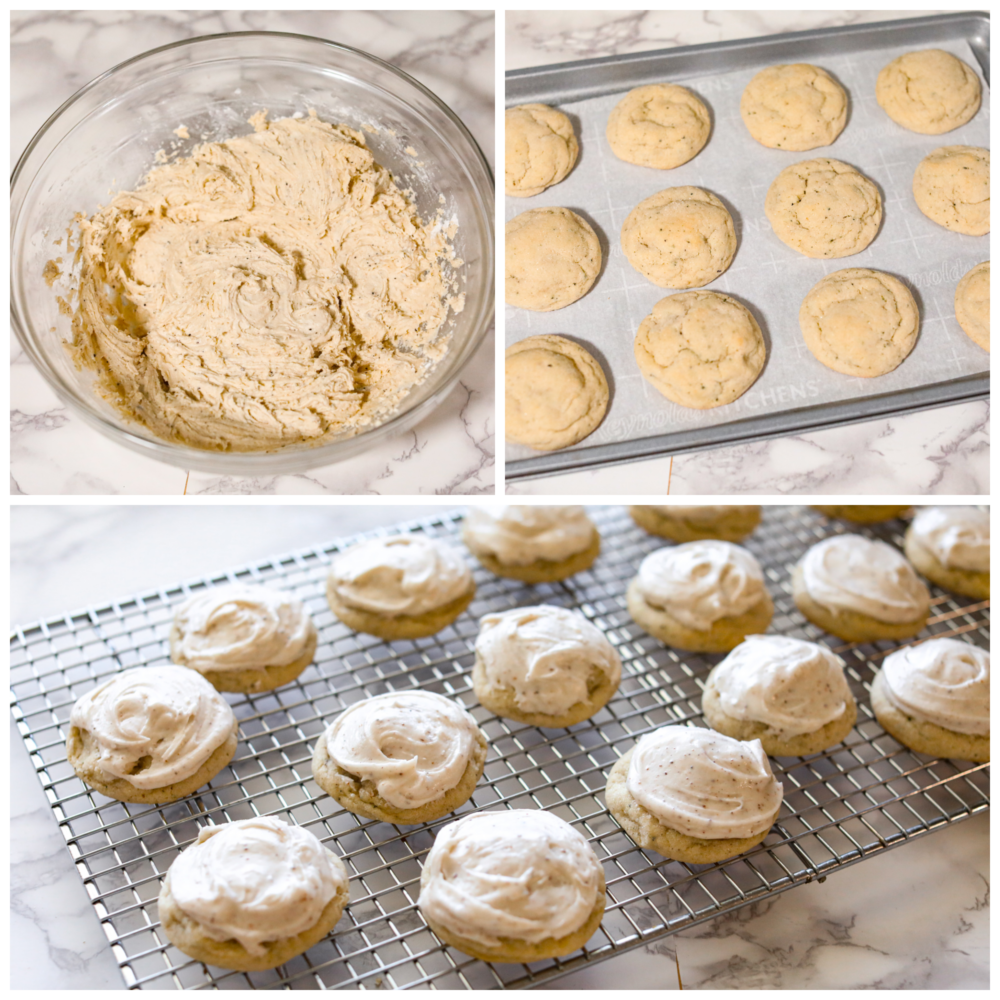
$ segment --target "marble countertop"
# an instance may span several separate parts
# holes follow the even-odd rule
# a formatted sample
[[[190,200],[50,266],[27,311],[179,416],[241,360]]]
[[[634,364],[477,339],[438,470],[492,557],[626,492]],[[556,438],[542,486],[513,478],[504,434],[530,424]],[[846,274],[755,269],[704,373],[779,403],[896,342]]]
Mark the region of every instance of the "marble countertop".
[[[495,480],[494,337],[492,329],[445,401],[414,429],[357,457],[299,475],[235,478],[181,470],[132,453],[104,438],[66,409],[11,337],[11,493],[16,494],[120,495],[125,494],[492,494]],[[492,11],[399,12],[303,11],[24,11],[11,14],[11,167],[44,120],[82,85],[118,63],[156,46],[192,37],[226,31],[271,30],[324,36],[360,48],[396,65],[430,88],[458,114],[478,141],[492,166],[495,152],[495,19]]]
[[[815,882],[741,909],[550,984],[559,989],[676,989],[679,977],[684,988],[827,989],[987,989],[989,984],[989,888],[988,815],[980,815]],[[175,506],[50,506],[17,504],[11,511],[11,620],[19,624],[282,553],[385,524],[429,515],[442,508],[428,505],[348,507],[203,504],[196,510]],[[19,736],[11,726],[11,950],[11,986],[16,989],[121,989],[124,983]]]
[[[801,435],[513,483],[507,486],[507,494],[621,495],[626,494],[910,494],[969,495],[989,493],[989,402],[978,401]],[[942,13],[938,11],[582,11],[507,11],[505,29],[505,66],[507,70],[575,60],[823,27]]]

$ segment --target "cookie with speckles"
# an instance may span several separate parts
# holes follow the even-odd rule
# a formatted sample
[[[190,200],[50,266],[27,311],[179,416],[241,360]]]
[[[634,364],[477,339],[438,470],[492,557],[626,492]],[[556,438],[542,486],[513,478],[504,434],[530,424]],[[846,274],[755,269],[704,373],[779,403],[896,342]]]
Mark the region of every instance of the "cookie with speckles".
[[[707,106],[687,88],[671,84],[649,84],[634,89],[624,96],[610,114],[606,130],[606,137],[613,152],[620,159],[633,164],[660,169],[672,169],[690,161],[705,146],[712,128]]]
[[[579,148],[572,124],[563,112],[544,104],[534,103],[508,109],[505,114],[505,193],[510,196],[525,197],[537,195],[547,188],[562,181],[570,173],[577,159]]]
[[[935,135],[948,132],[970,121],[979,109],[981,100],[981,86],[977,75],[964,61],[941,49],[928,49],[904,54],[891,62],[880,71],[876,84],[876,99],[892,120],[903,127],[921,134]]]
[[[965,333],[978,345],[986,351],[990,352],[990,261],[985,261],[977,265],[964,275],[957,286],[954,303],[956,319]]]
[[[986,235],[990,230],[990,150],[966,145],[937,148],[921,161],[914,174],[913,192],[918,208],[931,220],[952,231],[973,236]]]

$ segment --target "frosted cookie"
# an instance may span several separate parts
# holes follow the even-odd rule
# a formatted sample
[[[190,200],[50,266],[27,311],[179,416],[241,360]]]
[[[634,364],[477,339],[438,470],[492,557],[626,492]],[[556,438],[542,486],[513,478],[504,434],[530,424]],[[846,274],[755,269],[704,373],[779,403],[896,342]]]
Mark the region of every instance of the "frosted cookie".
[[[332,612],[350,628],[386,639],[410,639],[432,635],[449,625],[465,610],[475,594],[475,584],[470,570],[459,552],[446,543],[416,533],[364,541],[333,556],[327,582],[327,596]]]
[[[691,408],[706,409],[731,403],[745,392],[758,377],[765,363],[766,353],[764,339],[756,320],[746,307],[728,295],[712,291],[692,291],[675,294],[660,300],[640,325],[633,347],[637,364],[643,377],[671,402]]]
[[[507,440],[545,451],[555,450],[577,443],[595,430],[604,417],[609,401],[608,383],[600,364],[589,352],[571,340],[557,335],[536,335],[515,343],[505,352],[505,431]]]
[[[668,645],[682,649],[701,652],[723,652],[731,650],[750,634],[764,632],[773,616],[773,603],[765,587],[762,568],[751,553],[744,548],[725,541],[703,540],[660,549],[646,556],[627,590],[627,605],[632,618],[646,631]]]
[[[705,285],[714,280],[731,265],[737,246],[732,218],[722,202],[714,195],[698,187],[682,186],[663,190],[639,203],[626,218],[621,231],[621,245],[631,266],[659,287],[683,289]]]
[[[990,351],[990,262],[986,261],[977,265],[964,275],[956,289],[954,304],[956,318],[963,331],[979,346],[988,352]]]
[[[913,568],[900,552],[886,543],[848,534],[830,537],[812,546],[793,569],[793,601],[806,618],[826,631],[847,641],[858,642],[909,638],[922,630],[929,613],[930,595]]]
[[[902,282],[887,273],[863,268],[848,268],[831,273],[815,284],[803,300],[799,313],[800,328],[806,345],[819,361],[836,372],[857,377],[876,377],[894,370],[909,355],[916,343],[919,326],[919,312],[912,294]]]
[[[418,906],[430,929],[445,943],[485,962],[526,962],[566,955],[582,947],[599,927],[606,900],[603,870],[586,837],[563,820],[543,810],[508,810],[470,814],[440,830],[423,866]]]
[[[929,219],[950,230],[967,235],[980,236],[990,232],[990,150],[968,146],[952,146],[936,149],[922,160],[915,172],[913,182],[913,194],[918,207]]]
[[[517,216],[505,226],[505,296],[507,304],[534,311],[553,311],[569,305],[585,295],[597,279],[601,266],[601,249],[597,235],[585,220],[566,207],[535,208]]]
[[[968,122],[978,111],[981,99],[981,89],[978,76],[967,64],[948,52],[938,49],[928,49],[904,54],[891,62],[880,71],[876,84],[876,99],[892,120],[905,128],[921,134],[936,135],[950,131]]]
[[[196,842],[185,849],[173,862],[164,879],[158,902],[158,914],[168,940],[188,956],[212,966],[243,971],[260,971],[275,968],[302,953],[327,936],[339,920],[348,898],[348,876],[342,861],[323,846],[313,833],[271,817],[257,817],[222,825],[202,827]]]
[[[752,533],[761,521],[761,507],[757,505],[711,505],[695,506],[673,505],[629,506],[629,513],[635,523],[649,533],[678,542],[712,539],[739,542]]]
[[[610,114],[606,130],[606,137],[613,152],[620,159],[633,164],[660,169],[672,169],[689,161],[705,146],[712,128],[708,108],[689,89],[673,84],[649,84],[633,89],[621,99]]]
[[[546,728],[563,728],[591,717],[610,700],[621,683],[621,658],[602,632],[578,612],[549,604],[485,615],[481,620],[472,677],[474,690],[481,704],[499,716]]]
[[[96,790],[115,800],[138,803],[169,803],[185,797],[209,782],[232,760],[238,744],[238,724],[232,709],[214,687],[196,672],[179,666],[140,667],[119,673],[78,699],[71,710],[67,757],[78,776]]]
[[[376,696],[354,704],[340,714],[318,739],[312,758],[312,774],[321,788],[348,810],[361,816],[402,825],[418,824],[434,820],[458,808],[470,798],[484,769],[488,743],[472,716],[457,703],[433,692],[411,691]]]
[[[752,137],[766,147],[797,151],[804,151],[833,143],[845,126],[847,115],[847,96],[845,91],[825,70],[809,64],[799,63],[767,67],[755,75],[743,92],[740,104],[741,116]]]
[[[912,564],[926,577],[947,590],[984,600],[990,598],[990,518],[988,512],[971,507],[953,506],[921,508],[905,534],[904,549]]]
[[[877,523],[898,517],[909,509],[909,505],[811,505],[817,510],[832,518],[841,519],[863,524]]]
[[[262,586],[237,585],[216,587],[195,595],[176,609],[170,636],[171,659],[177,664],[197,671],[219,691],[254,692],[273,689],[294,679],[312,662],[317,643],[317,631],[302,602],[285,593]]]
[[[542,506],[513,505],[496,508],[469,507],[462,528],[462,539],[482,565],[499,576],[517,579],[532,584],[561,580],[587,568],[593,563],[600,551],[600,537],[597,529],[581,506]]]
[[[781,782],[775,777],[759,740],[743,742],[710,730],[670,724],[644,736],[611,768],[605,794],[608,810],[639,847],[651,849],[671,859],[697,864],[708,864],[736,856],[761,843],[777,819],[783,796]]]
[[[810,258],[838,258],[862,252],[877,235],[882,217],[881,199],[875,184],[853,167],[834,159],[812,159],[790,165],[780,172],[768,190],[765,202],[765,212],[776,236],[789,247]]]
[[[990,653],[978,647],[952,638],[938,638],[899,650],[886,657],[872,684],[871,702],[876,718],[886,731],[904,745],[919,752],[941,757],[983,762],[990,761]]]
[[[844,674],[844,663],[829,650],[815,643],[780,636],[754,635],[747,638],[710,672],[701,701],[706,721],[716,731],[740,740],[759,739],[765,752],[773,756],[798,756],[820,752],[842,741],[851,732],[857,716],[857,706]]]
[[[572,169],[577,159],[579,148],[572,124],[565,114],[545,104],[533,103],[508,109],[505,113],[505,191],[507,195],[521,197],[537,195],[547,188],[562,181]]]

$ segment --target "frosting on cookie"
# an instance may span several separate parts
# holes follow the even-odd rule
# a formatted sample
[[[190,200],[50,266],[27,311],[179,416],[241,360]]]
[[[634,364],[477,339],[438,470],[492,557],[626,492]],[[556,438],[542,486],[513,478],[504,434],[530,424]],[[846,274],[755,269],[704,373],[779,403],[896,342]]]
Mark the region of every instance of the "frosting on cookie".
[[[621,678],[621,661],[618,653],[600,630],[577,612],[551,605],[542,605],[486,615],[481,620],[481,630],[476,643],[476,649],[489,682],[513,688],[515,704],[522,711],[558,715],[589,697],[588,680],[594,668],[598,668],[615,686]]]
[[[713,525],[731,514],[740,514],[759,511],[759,506],[749,505],[708,505],[694,506],[672,505],[652,505],[653,509],[666,517],[688,521],[694,524],[705,525]]]
[[[460,705],[436,693],[420,691],[380,695],[352,705],[336,719],[323,736],[330,757],[340,768],[361,779],[373,782],[382,798],[394,808],[412,809],[438,799],[459,783],[476,748],[479,730],[475,720]]]
[[[690,836],[706,840],[753,837],[770,828],[783,796],[782,784],[772,773],[768,759],[759,740],[740,741],[710,730],[677,725],[668,725],[642,737],[633,749],[626,780],[627,790],[635,800],[665,825]]]
[[[470,814],[440,830],[427,857],[418,905],[426,917],[455,933],[485,946],[498,946],[505,937],[533,943],[570,934],[583,926],[596,904],[601,882],[601,866],[585,837],[563,820],[543,810],[513,810]]]
[[[990,677],[990,653],[981,648],[953,638],[938,638],[898,650],[886,657],[882,666],[883,690],[888,701],[900,711],[917,720],[931,723],[954,732],[984,736],[989,735]]]
[[[919,510],[911,525],[912,536],[943,565],[947,567],[978,572],[990,572],[990,524],[988,512],[971,507],[929,507]]]
[[[706,631],[721,618],[737,616],[748,611],[765,597],[763,571],[754,556],[744,548],[725,541],[702,540],[656,550],[644,559],[639,569],[638,586],[642,596],[648,604],[661,608],[682,624],[695,630]]]
[[[252,955],[264,953],[264,943],[296,936],[315,925],[329,902],[348,883],[343,864],[332,858],[313,833],[271,817],[258,817],[201,829],[197,842],[182,852],[169,869],[171,893],[179,908],[200,925],[200,930],[211,939],[221,941],[234,939]]]
[[[708,683],[718,691],[722,709],[733,718],[764,723],[781,736],[788,737],[814,732],[835,719],[842,717],[852,697],[844,674],[842,660],[818,644],[787,637],[750,635],[711,671]]]
[[[929,592],[905,557],[890,545],[856,535],[849,534],[830,537],[811,547],[804,556],[801,565],[804,586],[811,598],[834,613],[846,611],[861,613],[877,620],[892,623],[912,622],[927,614],[929,606]]]
[[[472,583],[471,571],[460,554],[449,545],[420,535],[402,535],[364,541],[333,557],[329,575],[330,585],[338,598],[349,606],[389,616],[416,616],[446,605],[467,593]]]
[[[496,508],[470,507],[467,511],[463,533],[471,545],[496,557],[501,563],[518,566],[529,565],[539,559],[554,561],[565,559],[587,549],[593,540],[594,526],[582,506],[536,506],[513,505]]]
[[[235,729],[236,721],[230,706],[207,680],[185,667],[162,666],[131,669],[120,674],[84,695],[74,704],[70,719],[72,725],[91,734],[99,749],[99,766],[109,774],[127,781],[137,789],[159,789],[176,783],[194,774]]]

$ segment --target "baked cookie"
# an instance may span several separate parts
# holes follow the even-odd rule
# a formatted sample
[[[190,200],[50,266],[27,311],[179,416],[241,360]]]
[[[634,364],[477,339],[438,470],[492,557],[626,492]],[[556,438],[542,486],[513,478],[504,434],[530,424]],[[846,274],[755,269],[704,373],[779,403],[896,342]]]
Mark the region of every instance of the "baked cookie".
[[[937,638],[899,650],[886,657],[872,684],[871,703],[875,716],[884,729],[902,744],[919,752],[941,757],[983,762],[990,761],[990,653],[976,646],[951,638]]]
[[[696,506],[672,505],[629,506],[629,513],[635,523],[649,533],[678,542],[685,542],[706,539],[716,539],[733,542],[739,542],[752,533],[761,521],[761,507],[757,505],[712,505]]]
[[[545,451],[555,450],[575,444],[593,432],[603,420],[609,401],[609,387],[601,365],[589,352],[571,340],[557,335],[535,335],[513,344],[505,352],[505,432],[507,440]]]
[[[287,594],[267,587],[236,584],[213,588],[194,595],[176,609],[170,636],[170,652],[173,662],[197,671],[219,691],[256,692],[273,689],[294,679],[312,662],[317,643],[317,631],[303,603]]]
[[[885,374],[895,369],[909,355],[916,343],[919,326],[919,313],[915,300],[907,287],[891,274],[864,268],[848,268],[831,273],[815,284],[803,300],[799,314],[800,329],[807,347],[822,364],[841,374],[867,378]]]
[[[405,534],[365,541],[333,556],[329,572],[326,591],[331,610],[347,627],[389,640],[418,638],[435,634],[453,622],[470,603],[475,593],[475,584],[470,570],[459,552],[446,543],[418,534]]]
[[[947,590],[983,600],[990,599],[990,519],[988,511],[971,507],[954,506],[921,508],[905,534],[904,549],[911,563],[926,577]]]
[[[885,639],[903,639],[916,635],[923,627],[929,614],[930,594],[909,563],[893,546],[856,535],[848,534],[830,537],[812,546],[793,569],[793,601],[807,619],[832,634],[850,642],[867,642]]]
[[[621,231],[621,244],[629,263],[641,274],[660,287],[681,289],[702,286],[714,280],[731,265],[737,246],[734,225],[728,210],[716,196],[698,187],[682,186],[663,190],[642,201],[627,217]]]
[[[312,832],[268,816],[201,828],[198,839],[176,858],[164,878],[158,901],[159,917],[168,940],[189,957],[213,966],[242,971],[262,971],[274,968],[301,954],[327,936],[339,920],[349,892],[347,872],[340,858],[324,848]]]
[[[462,528],[462,539],[481,564],[496,575],[534,584],[562,580],[591,566],[600,552],[600,534],[581,506],[541,506],[513,505],[500,507],[469,507]]]
[[[600,925],[606,900],[603,869],[586,838],[576,829],[548,811],[531,809],[481,812],[468,815],[440,829],[423,865],[418,906],[430,929],[445,943],[478,959],[490,962],[528,962],[570,954],[584,945]]]
[[[572,169],[577,159],[579,148],[572,124],[565,114],[547,105],[535,103],[509,108],[505,113],[505,191],[507,195],[521,197],[537,195],[547,188],[562,181]]]
[[[786,245],[807,257],[825,259],[845,257],[862,252],[872,241],[878,232],[882,217],[881,197],[874,183],[850,165],[832,159],[812,159],[793,164],[782,170],[769,188],[765,201],[765,212],[775,233]]]
[[[714,291],[690,291],[672,295],[660,300],[640,325],[634,344],[636,362],[643,377],[671,402],[691,408],[706,409],[731,403],[750,387],[762,371],[767,355],[764,340],[756,320],[746,307],[730,296]]]
[[[740,104],[741,116],[752,137],[766,147],[797,151],[803,151],[832,144],[845,127],[847,115],[847,93],[825,70],[809,64],[798,63],[767,67],[755,75],[743,92]]]
[[[675,860],[697,864],[709,864],[741,854],[763,841],[776,820],[784,794],[780,782],[774,775],[759,740],[743,742],[710,730],[679,725],[668,725],[646,735],[614,765],[609,775],[605,795],[608,810],[639,847],[650,849]]]
[[[913,194],[918,207],[929,219],[950,230],[967,235],[978,236],[987,234],[990,230],[990,150],[966,145],[937,148],[920,162],[915,172],[913,182]]]
[[[700,652],[723,652],[731,650],[751,634],[766,631],[773,614],[773,603],[765,587],[762,568],[750,552],[732,543],[709,539],[659,549],[646,556],[627,590],[627,607],[634,621],[646,631],[671,647]]]
[[[566,207],[535,208],[517,216],[505,226],[505,296],[507,304],[534,311],[552,311],[566,307],[586,294],[597,279],[601,266],[601,249],[597,235],[585,220]]]
[[[207,680],[194,671],[179,666],[139,667],[115,675],[77,700],[71,711],[67,759],[83,782],[110,798],[133,803],[169,803],[187,796],[208,783],[233,759],[238,743],[238,723],[230,706]]]
[[[619,686],[621,675],[621,657],[602,632],[578,612],[549,604],[489,614],[481,619],[472,677],[474,691],[481,704],[497,715],[540,727],[563,728],[590,718],[609,701]]]
[[[910,509],[910,505],[812,505],[814,509],[819,511],[831,518],[841,519],[863,524],[877,523],[898,517],[906,511]]]
[[[950,53],[938,48],[905,53],[891,62],[880,71],[876,84],[876,99],[892,120],[911,131],[931,135],[946,133],[968,122],[978,111],[981,99],[981,89],[978,76],[967,64]]]
[[[312,759],[312,773],[319,786],[346,809],[358,815],[400,825],[420,824],[439,818],[459,807],[471,797],[484,768],[488,747],[487,740],[471,715],[457,703],[441,695],[420,690],[375,696],[354,704],[339,715],[317,740]]]
[[[990,261],[985,261],[977,265],[964,275],[957,286],[954,303],[956,319],[963,330],[975,343],[988,352],[990,351]]]
[[[606,134],[611,149],[618,158],[633,164],[660,169],[672,169],[689,161],[706,145],[711,129],[711,120],[705,104],[685,87],[669,84],[649,84],[633,89],[620,100],[609,116]]]
[[[856,722],[857,706],[845,676],[843,662],[826,648],[817,644],[783,636],[755,635],[747,638],[710,672],[701,701],[706,721],[716,731],[740,740],[759,739],[766,753],[773,756],[799,756],[821,752],[846,738]]]

